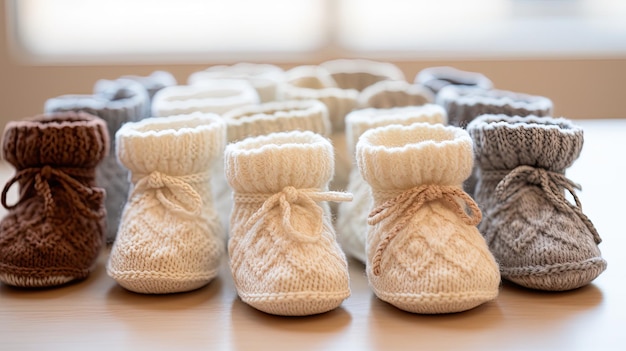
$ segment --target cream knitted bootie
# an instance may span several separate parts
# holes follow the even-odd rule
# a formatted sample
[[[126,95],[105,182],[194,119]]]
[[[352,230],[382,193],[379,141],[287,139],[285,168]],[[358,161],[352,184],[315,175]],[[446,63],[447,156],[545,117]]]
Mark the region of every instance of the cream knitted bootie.
[[[435,98],[434,94],[429,90],[423,86],[418,84],[411,84],[405,81],[384,80],[374,84],[364,89],[360,94],[358,98],[358,106],[361,108],[387,108],[407,106],[420,106],[429,103],[434,102]]]
[[[142,85],[132,80],[126,79],[119,79],[115,80],[100,80],[94,85],[94,95],[64,95],[46,100],[44,109],[47,113],[70,111],[82,111],[99,117],[105,121],[107,126],[109,134],[112,140],[116,132],[124,123],[138,121],[148,116],[150,101],[148,93]],[[106,239],[109,244],[114,241],[117,233],[122,211],[127,198],[130,185],[128,178],[128,171],[118,163],[115,154],[115,143],[111,141],[108,155],[99,165],[96,170],[97,184],[106,189],[105,205],[107,213],[106,218]]]
[[[285,80],[285,74],[284,70],[277,66],[269,64],[261,64],[242,62],[230,66],[222,65],[211,66],[205,70],[191,74],[188,79],[188,84],[193,85],[201,85],[203,81],[207,80],[222,79],[241,79],[246,80],[251,83],[258,93],[261,102],[269,102],[277,100],[278,96],[278,89]]]
[[[367,218],[372,206],[372,200],[369,187],[362,177],[359,169],[356,167],[351,170],[347,191],[353,194],[353,201],[339,204],[336,226],[339,240],[345,252],[362,262],[366,263],[365,243],[368,229]],[[348,114],[346,118],[346,138],[348,142],[348,150],[350,154],[354,155],[358,139],[367,130],[378,127],[393,124],[408,125],[418,122],[424,122],[433,124],[438,123],[442,124],[446,123],[446,114],[442,107],[432,104],[415,107],[402,107],[387,109],[371,109],[356,110]]]
[[[271,314],[296,316],[318,314],[337,308],[350,294],[347,261],[337,242],[326,201],[350,201],[351,195],[327,191],[328,182],[333,173],[333,148],[326,138],[314,133],[294,131],[250,138],[227,146],[225,154],[225,169],[227,178],[234,191],[234,206],[231,221],[231,236],[229,242],[230,265],[238,295],[246,303],[257,309]]]
[[[501,115],[483,115],[468,125],[468,131],[474,140],[479,180],[476,191],[476,198],[485,215],[480,228],[499,263],[503,278],[529,288],[557,291],[574,289],[586,285],[604,271],[606,264],[597,246],[602,241],[592,223],[582,211],[580,202],[575,194],[576,184],[565,177],[565,171],[579,157],[583,144],[583,131],[568,120],[534,116],[522,117],[512,117]],[[565,190],[571,194],[575,203],[570,203],[565,196]]]
[[[196,113],[189,115],[173,116],[166,118],[151,118],[135,123],[125,124],[116,135],[118,146],[117,154],[120,162],[132,172],[133,190],[124,210],[119,232],[111,252],[107,267],[108,274],[124,287],[135,292],[156,294],[189,291],[206,285],[217,275],[221,257],[225,250],[225,240],[211,199],[210,179],[212,163],[222,155],[225,139],[225,124],[217,115]]]
[[[261,101],[256,91],[250,83],[244,80],[232,79],[214,79],[212,80],[203,80],[201,84],[193,85],[183,85],[166,87],[157,92],[153,99],[152,106],[152,115],[158,117],[165,117],[174,115],[189,114],[195,112],[214,113],[221,114],[232,109],[250,104],[257,104]]]
[[[398,81],[405,81],[405,75],[397,66],[391,63],[360,59],[334,59],[322,63],[319,65],[328,71],[339,88],[346,89],[353,89],[361,91],[370,86],[381,81],[389,80]]]
[[[368,279],[377,297],[401,309],[416,313],[447,313],[468,310],[497,297],[500,280],[498,267],[483,238],[476,227],[481,218],[480,209],[461,187],[462,181],[470,174],[472,167],[472,143],[466,132],[459,128],[417,123],[409,126],[392,125],[367,131],[361,137],[357,145],[357,162],[363,176],[372,189],[374,208],[368,218],[369,229],[366,246]]]

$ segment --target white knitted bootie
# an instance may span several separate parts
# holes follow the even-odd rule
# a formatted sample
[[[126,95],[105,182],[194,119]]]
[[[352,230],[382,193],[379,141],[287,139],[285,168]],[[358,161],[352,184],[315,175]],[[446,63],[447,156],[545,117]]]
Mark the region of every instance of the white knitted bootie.
[[[368,228],[367,219],[368,215],[371,210],[373,202],[368,184],[364,181],[358,168],[354,167],[351,171],[347,191],[353,194],[353,201],[339,204],[336,224],[338,239],[346,253],[364,263],[366,262],[366,256],[365,245]],[[438,123],[442,124],[446,123],[446,114],[442,107],[432,104],[422,106],[393,108],[389,109],[376,109],[372,108],[352,111],[346,118],[346,138],[348,142],[348,150],[353,156],[355,151],[357,142],[362,134],[369,129],[392,124],[409,125],[418,122],[424,122],[434,124]]]
[[[225,242],[218,218],[213,208],[210,185],[211,169],[215,160],[222,156],[225,140],[226,125],[217,115],[196,113],[165,118],[151,118],[135,123],[125,124],[116,135],[118,148],[117,153],[120,162],[131,171],[133,188],[123,213],[119,231],[111,252],[107,267],[108,274],[126,289],[137,292],[156,294],[181,292],[200,288],[208,283],[217,275],[220,262],[225,250]]]
[[[343,193],[327,192],[328,182],[333,173],[333,149],[328,140],[316,133],[294,131],[250,138],[227,146],[225,154],[225,170],[228,181],[234,191],[234,205],[231,221],[231,235],[229,241],[230,266],[238,294],[243,301],[255,308],[270,314],[300,316],[322,313],[337,308],[350,294],[347,261],[337,242],[326,201],[349,201],[352,197]]]
[[[154,97],[152,103],[152,115],[158,117],[165,117],[174,115],[189,114],[195,112],[214,113],[221,114],[232,109],[250,104],[258,104],[260,101],[258,94],[252,85],[248,82],[244,80],[232,79],[215,79],[213,80],[203,80],[201,84],[191,86],[187,85],[172,86],[166,87],[157,92]]]
[[[283,69],[277,66],[269,64],[260,64],[254,63],[242,62],[230,66],[224,65],[217,65],[209,67],[205,70],[192,73],[188,79],[188,84],[193,85],[202,85],[204,81],[208,80],[223,79],[242,79],[251,83],[258,93],[261,102],[269,102],[277,100],[278,89],[285,79],[285,73]]]
[[[368,279],[377,297],[401,309],[416,313],[447,313],[468,310],[497,297],[500,278],[498,267],[483,238],[476,228],[481,219],[481,213],[476,204],[462,189],[462,182],[469,176],[472,169],[472,143],[467,132],[459,128],[417,123],[409,126],[392,125],[367,131],[361,137],[357,145],[357,164],[364,178],[372,188],[374,207],[367,220],[370,225],[366,246]]]
[[[420,106],[425,104],[434,102],[435,96],[429,89],[419,84],[413,84],[400,80],[396,81],[392,80],[385,80],[374,84],[364,89],[360,94],[358,98],[358,106],[361,108],[380,108],[378,109],[407,106]]]

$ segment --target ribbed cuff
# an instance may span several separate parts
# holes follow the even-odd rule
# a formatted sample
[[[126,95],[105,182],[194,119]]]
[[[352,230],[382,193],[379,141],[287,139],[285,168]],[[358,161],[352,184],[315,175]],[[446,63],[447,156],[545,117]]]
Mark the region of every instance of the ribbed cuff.
[[[48,165],[53,165],[61,167],[94,167],[108,154],[110,141],[105,122],[95,116],[82,112],[75,112],[71,111],[40,115],[19,121],[11,121],[5,127],[3,139],[3,158],[13,165],[18,169]]]
[[[521,165],[526,165],[543,168],[555,172],[561,172],[573,164],[580,154],[584,141],[582,128],[576,126],[569,120],[562,118],[557,118],[530,116],[482,115],[468,125],[468,132],[474,141],[477,166],[484,170],[511,170]]]
[[[302,189],[315,188],[325,189],[334,172],[333,148],[329,141],[321,135],[311,132],[293,131],[249,138],[239,142],[227,145],[225,153],[225,174],[230,185],[236,192],[247,193],[262,193],[269,194],[281,191],[284,187],[289,186]]]
[[[445,124],[447,120],[445,110],[440,106],[432,104],[428,104],[421,106],[412,106],[383,109],[370,108],[352,111],[346,117],[346,139],[350,155],[354,155],[359,137],[368,130],[374,128],[393,124],[408,125],[419,122],[423,122],[433,124]]]
[[[179,115],[166,118],[149,118],[138,122],[125,124],[118,132],[116,136],[117,144],[117,155],[120,162],[134,173],[145,174],[157,171],[175,176],[179,176],[208,171],[212,165],[224,152],[226,126],[222,118],[214,114],[205,114],[197,112],[189,115]]]
[[[249,137],[263,135],[278,132],[283,132],[296,130],[305,131],[311,131],[326,136],[330,136],[331,128],[327,108],[322,102],[315,100],[291,100],[293,101],[271,102],[258,105],[252,105],[246,106],[229,111],[222,116],[227,123],[227,138],[228,142],[238,141]]]
[[[357,144],[357,162],[364,179],[371,185],[374,190],[383,191],[400,191],[424,184],[432,184],[458,186],[471,174],[473,161],[472,142],[466,131],[456,127],[418,123],[408,126],[392,125],[369,130],[362,135]]]
[[[435,98],[434,94],[429,90],[421,85],[417,84],[411,84],[405,81],[396,81],[386,80],[374,84],[364,89],[359,96],[357,105],[363,108],[371,107],[376,108],[386,108],[408,106],[417,106],[429,103],[434,102]]]
[[[216,79],[214,80],[204,80],[199,84],[191,86],[175,86],[167,87],[161,90],[155,95],[152,106],[152,114],[157,117],[165,117],[184,114],[189,114],[195,112],[214,113],[221,114],[232,109],[250,104],[258,104],[260,100],[256,91],[249,82],[243,80],[227,79]]]
[[[251,83],[258,93],[261,102],[269,102],[277,99],[277,89],[285,80],[285,74],[284,70],[277,66],[269,64],[259,64],[242,62],[230,66],[224,65],[220,65],[212,66],[203,71],[195,72],[190,75],[188,79],[188,85],[202,84],[202,81],[214,79],[243,79]]]
[[[420,84],[431,90],[433,93],[437,94],[443,88],[449,85],[477,87],[483,89],[489,89],[493,88],[493,84],[491,80],[481,73],[460,70],[452,67],[444,66],[438,67],[430,67],[422,70],[415,76],[415,83]]]
[[[528,115],[543,116],[548,116],[552,114],[553,105],[551,100],[545,97],[525,94],[502,90],[486,90],[478,88],[454,86],[450,86],[442,89],[437,96],[437,103],[443,106],[447,111],[450,124],[464,127],[475,118],[484,114],[503,114],[511,116],[524,116]]]
[[[375,83],[386,80],[405,81],[405,75],[397,66],[391,63],[374,61],[361,59],[339,59],[323,62],[320,66],[327,70],[336,82],[337,86],[343,89],[353,89],[361,91]]]

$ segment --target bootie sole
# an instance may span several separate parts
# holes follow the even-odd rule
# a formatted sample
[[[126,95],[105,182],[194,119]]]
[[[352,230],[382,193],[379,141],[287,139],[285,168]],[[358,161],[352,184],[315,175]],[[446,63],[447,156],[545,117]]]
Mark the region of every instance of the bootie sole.
[[[275,293],[239,293],[240,298],[249,305],[261,311],[269,314],[285,316],[299,316],[319,314],[333,310],[340,306],[343,301],[350,296],[350,290],[338,292],[317,292],[313,291],[307,292]]]
[[[416,294],[412,293],[394,293],[382,292],[374,290],[377,297],[382,300],[402,310],[413,313],[424,314],[437,314],[461,312],[469,310],[496,298],[498,294],[498,289],[491,291],[479,291],[452,293],[420,293]]]
[[[503,278],[514,283],[527,288],[548,291],[563,291],[576,289],[588,284],[601,274],[606,268],[607,264],[605,260],[600,257],[596,257],[581,262],[546,266],[537,266],[515,267],[511,268],[501,267],[501,273]]]
[[[155,272],[143,272],[139,271],[127,272],[113,272],[109,270],[108,273],[119,285],[126,289],[137,293],[148,294],[164,294],[186,292],[198,289],[210,283],[217,275],[217,271],[207,272],[200,274],[190,274],[183,277],[173,275],[165,273]]]

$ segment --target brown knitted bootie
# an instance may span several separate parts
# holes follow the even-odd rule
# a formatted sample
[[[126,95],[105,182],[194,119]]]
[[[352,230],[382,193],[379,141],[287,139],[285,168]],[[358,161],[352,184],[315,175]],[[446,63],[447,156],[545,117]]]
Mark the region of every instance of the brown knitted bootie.
[[[9,122],[5,129],[2,144],[4,158],[17,169],[15,175],[6,185],[2,193],[2,205],[10,211],[0,223],[0,281],[11,285],[25,287],[46,287],[58,285],[86,277],[94,264],[104,241],[104,223],[106,212],[103,205],[105,193],[103,189],[95,187],[95,167],[106,155],[109,148],[109,138],[105,122],[94,116],[85,113],[65,112],[48,115],[43,115],[20,121]],[[7,192],[15,182],[19,184],[19,200],[13,205],[7,204]]]

